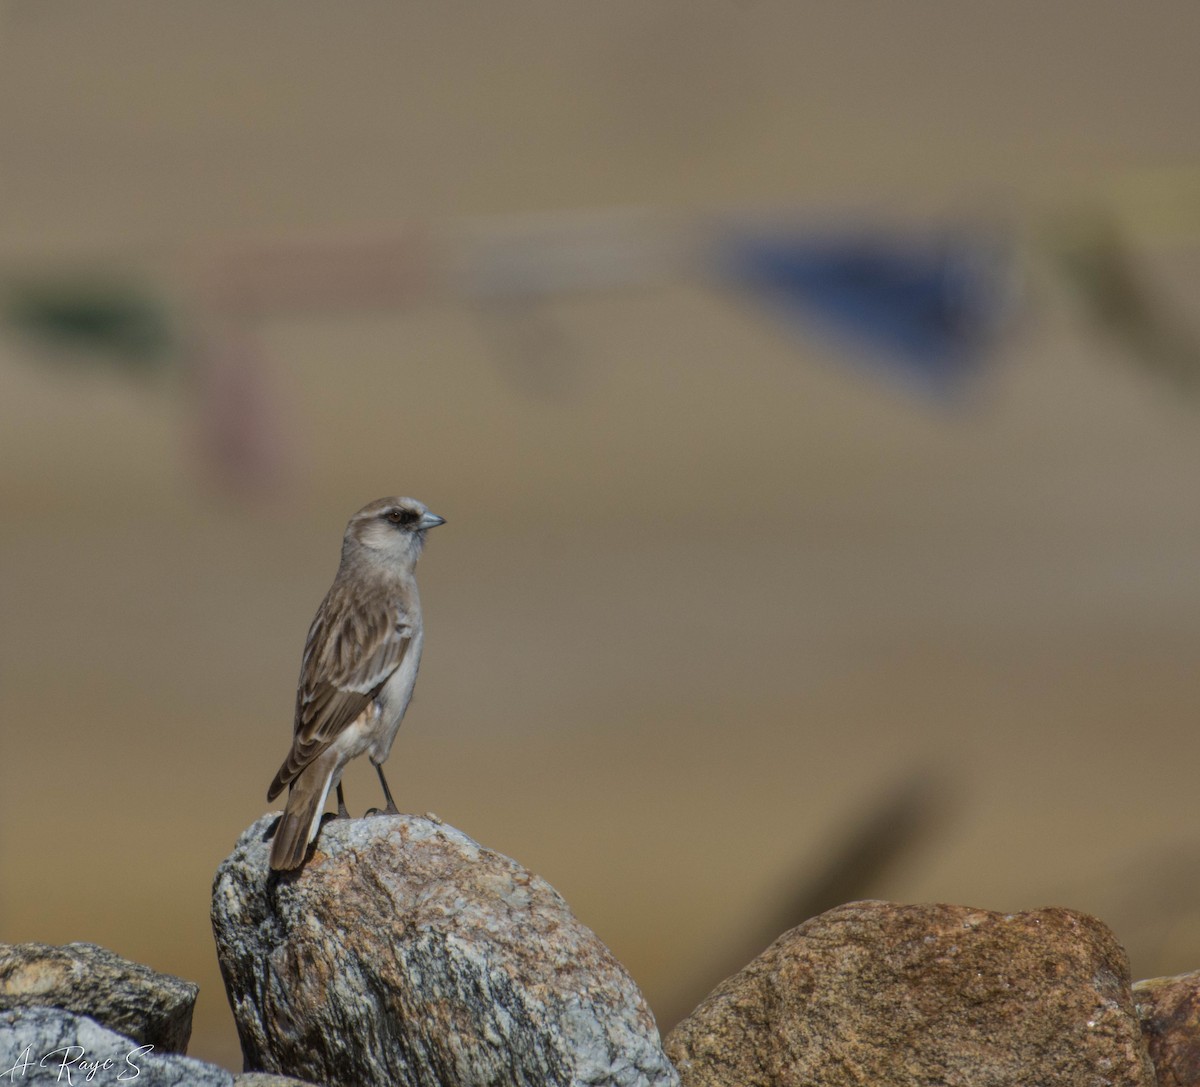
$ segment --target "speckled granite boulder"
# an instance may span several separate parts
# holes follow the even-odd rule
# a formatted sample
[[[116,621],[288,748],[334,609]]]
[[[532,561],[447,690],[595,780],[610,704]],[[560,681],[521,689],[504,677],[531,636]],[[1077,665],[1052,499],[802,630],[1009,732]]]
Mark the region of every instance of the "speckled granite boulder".
[[[235,1077],[225,1069],[174,1053],[159,1053],[86,1017],[59,1008],[31,1007],[0,1011],[0,1077],[20,1084],[111,1084],[135,1082],[140,1087],[233,1087]]]
[[[156,1052],[185,1053],[191,1031],[193,1010],[199,988],[195,984],[170,975],[162,974],[91,943],[73,943],[61,946],[29,943],[0,945],[0,1010],[36,1007],[56,1007],[84,1015],[121,1034],[154,1047]]]
[[[478,1085],[538,1087],[573,1084],[668,1087],[679,1082],[662,1049],[653,1017],[634,983],[596,936],[576,919],[554,888],[516,863],[434,819],[406,815],[330,821],[323,827],[316,851],[303,869],[283,876],[268,871],[268,815],[250,828],[218,871],[214,886],[213,921],[220,961],[248,1067],[284,1073],[336,1087]]]
[[[234,1087],[318,1087],[318,1085],[313,1085],[291,1077],[259,1072],[237,1074],[233,1078]]]

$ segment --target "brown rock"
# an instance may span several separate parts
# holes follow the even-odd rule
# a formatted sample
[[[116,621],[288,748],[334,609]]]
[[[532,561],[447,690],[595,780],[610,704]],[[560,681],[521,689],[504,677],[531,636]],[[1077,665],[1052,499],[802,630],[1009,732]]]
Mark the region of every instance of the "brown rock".
[[[679,1081],[662,1050],[653,1018],[636,986],[600,941],[578,921],[551,886],[508,858],[482,847],[452,827],[414,815],[328,821],[321,831],[317,850],[302,870],[284,875],[269,872],[265,834],[273,819],[265,817],[247,831],[216,874],[212,917],[219,957],[248,1069],[282,1073],[334,1087],[431,1087],[589,1085],[596,1087],[674,1087]]]
[[[185,1053],[190,1036],[193,1010],[199,987],[193,983],[155,971],[91,943],[73,943],[61,946],[30,943],[22,944],[0,944],[0,1010],[40,1007],[58,1008],[87,1017],[142,1044],[154,1046],[157,1052]]]
[[[1131,999],[1126,956],[1109,931],[1092,917],[1057,908],[1008,915],[957,906],[857,902],[831,910],[786,933],[741,972],[722,983],[666,1040],[666,1050],[679,1069],[684,1087],[749,1087],[911,1085],[1051,1087],[1154,1087],[1154,1078]]]
[[[1134,1002],[1157,1076],[1159,1087],[1200,1087],[1200,971],[1172,977],[1158,978],[1138,982],[1133,987]]]

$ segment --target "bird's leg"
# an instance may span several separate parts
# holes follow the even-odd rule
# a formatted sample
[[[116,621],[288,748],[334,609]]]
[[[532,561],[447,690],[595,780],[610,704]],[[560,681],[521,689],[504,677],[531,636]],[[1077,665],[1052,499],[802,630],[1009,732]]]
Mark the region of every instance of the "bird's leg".
[[[369,815],[381,814],[386,815],[398,815],[400,814],[396,806],[380,764],[374,764],[385,796],[387,801],[387,806],[382,811],[373,808],[365,814]]]
[[[350,815],[346,806],[341,782],[339,782],[336,789],[338,804],[336,815],[335,813],[324,812],[321,817],[321,824],[334,820],[343,819],[349,819]]]

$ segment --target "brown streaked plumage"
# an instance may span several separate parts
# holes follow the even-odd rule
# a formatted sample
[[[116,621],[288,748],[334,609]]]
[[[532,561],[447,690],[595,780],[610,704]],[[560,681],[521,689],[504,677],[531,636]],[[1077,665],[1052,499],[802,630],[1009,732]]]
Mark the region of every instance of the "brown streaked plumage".
[[[421,610],[414,573],[427,530],[444,522],[421,503],[409,498],[388,498],[375,501],[352,516],[346,528],[338,572],[309,629],[297,692],[293,746],[269,787],[268,802],[289,786],[288,800],[274,837],[269,864],[278,871],[300,867],[317,832],[329,789],[336,786],[340,815],[346,815],[340,780],[345,764],[367,752],[380,777],[389,813],[396,811],[382,768],[409,702],[419,666],[423,640]]]

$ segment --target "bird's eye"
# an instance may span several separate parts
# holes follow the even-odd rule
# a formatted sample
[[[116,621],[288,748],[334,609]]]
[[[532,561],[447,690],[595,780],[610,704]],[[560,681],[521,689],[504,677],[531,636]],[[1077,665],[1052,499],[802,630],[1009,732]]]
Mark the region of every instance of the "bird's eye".
[[[411,525],[419,519],[419,514],[411,510],[405,509],[390,509],[385,516],[390,522],[397,525]]]

